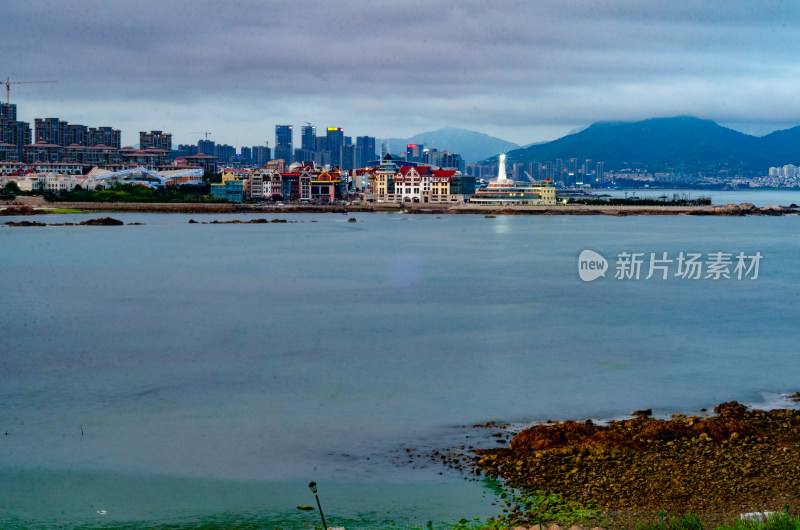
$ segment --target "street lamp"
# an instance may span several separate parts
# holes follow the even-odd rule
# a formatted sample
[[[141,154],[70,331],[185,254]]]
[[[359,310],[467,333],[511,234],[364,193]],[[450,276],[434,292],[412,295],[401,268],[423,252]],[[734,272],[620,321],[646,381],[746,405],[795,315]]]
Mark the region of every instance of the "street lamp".
[[[317,493],[317,488],[316,483],[312,481],[309,485],[310,490],[315,496],[317,502],[321,517],[323,526],[323,530],[327,530],[327,528],[324,517],[321,507],[319,499]]]

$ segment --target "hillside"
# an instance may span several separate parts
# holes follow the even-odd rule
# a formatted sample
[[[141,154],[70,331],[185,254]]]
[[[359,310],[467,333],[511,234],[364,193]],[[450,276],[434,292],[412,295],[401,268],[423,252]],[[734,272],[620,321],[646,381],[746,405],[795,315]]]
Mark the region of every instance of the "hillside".
[[[389,144],[391,152],[405,155],[406,144],[422,144],[427,148],[434,148],[441,151],[446,150],[460,155],[469,164],[495,155],[501,152],[519,148],[518,144],[477,132],[458,128],[443,128],[433,131],[424,132],[408,138],[388,138],[380,140]]]
[[[712,121],[689,117],[656,118],[635,122],[598,122],[584,130],[553,141],[507,152],[508,163],[520,162],[524,163],[554,161],[559,158],[566,161],[573,157],[583,160],[604,161],[606,170],[632,168],[646,169],[653,171],[697,172],[701,171],[764,172],[771,166],[800,163],[800,127],[774,132],[763,137],[750,136],[719,125]],[[492,163],[496,156],[485,162]]]

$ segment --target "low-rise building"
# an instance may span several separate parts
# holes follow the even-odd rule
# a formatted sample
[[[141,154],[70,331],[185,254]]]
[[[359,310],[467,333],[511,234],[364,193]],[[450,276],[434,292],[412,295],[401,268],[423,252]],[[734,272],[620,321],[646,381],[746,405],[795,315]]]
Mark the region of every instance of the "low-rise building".
[[[212,197],[220,199],[225,199],[231,202],[242,202],[244,199],[244,180],[237,178],[232,172],[226,172],[222,174],[222,184],[211,184],[210,188]]]

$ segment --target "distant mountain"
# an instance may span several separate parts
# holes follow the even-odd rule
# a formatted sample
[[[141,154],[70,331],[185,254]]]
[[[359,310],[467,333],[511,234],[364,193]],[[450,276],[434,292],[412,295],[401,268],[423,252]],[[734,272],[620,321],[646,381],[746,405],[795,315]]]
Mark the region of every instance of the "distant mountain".
[[[554,161],[559,158],[565,162],[574,157],[581,161],[588,159],[604,162],[606,170],[630,168],[640,168],[655,171],[693,172],[730,170],[743,173],[758,172],[762,174],[771,166],[800,163],[800,127],[774,132],[763,137],[756,137],[723,127],[712,121],[691,117],[651,118],[635,122],[598,122],[581,131],[553,141],[507,152],[507,161],[524,163]],[[493,156],[487,163],[497,161]]]
[[[441,151],[446,150],[460,155],[469,164],[514,149],[519,149],[519,145],[515,143],[474,131],[457,128],[443,128],[434,131],[424,132],[408,138],[389,138],[380,140],[388,144],[391,152],[405,155],[406,144],[422,144],[427,148],[434,148]]]

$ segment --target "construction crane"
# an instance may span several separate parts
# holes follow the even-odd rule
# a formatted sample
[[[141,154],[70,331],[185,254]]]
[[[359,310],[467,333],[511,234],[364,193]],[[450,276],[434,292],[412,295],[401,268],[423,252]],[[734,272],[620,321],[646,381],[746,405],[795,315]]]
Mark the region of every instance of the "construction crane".
[[[6,143],[6,135],[9,134],[8,127],[10,120],[10,93],[11,85],[26,84],[53,83],[58,82],[54,80],[38,81],[10,81],[10,77],[8,77],[4,83],[6,88],[7,102],[6,112],[2,113],[3,117],[2,130],[0,130],[0,143]]]
[[[56,80],[34,81],[17,81],[11,82],[8,76],[7,79],[4,83],[6,88],[7,98],[7,104],[10,110],[10,89],[12,84],[16,85],[21,84],[29,84],[52,83],[56,83]]]
[[[190,134],[201,134],[205,135],[205,139],[207,140],[209,135],[213,133],[205,131],[207,132],[190,131]]]

